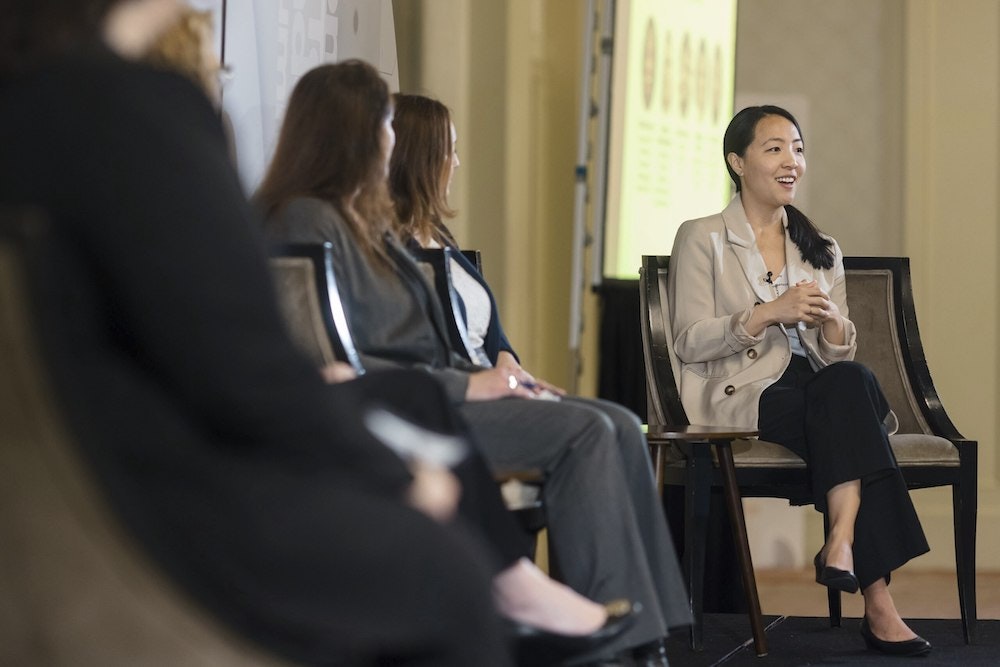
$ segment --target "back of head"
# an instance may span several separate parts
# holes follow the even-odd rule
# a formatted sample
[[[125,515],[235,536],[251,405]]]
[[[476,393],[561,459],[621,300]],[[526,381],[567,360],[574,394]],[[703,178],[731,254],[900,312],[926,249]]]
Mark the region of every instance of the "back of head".
[[[320,65],[301,77],[290,96],[275,152],[265,177],[255,197],[267,214],[298,196],[313,196],[340,206],[357,193],[361,208],[385,180],[384,149],[381,128],[391,110],[388,87],[371,65],[358,60],[351,60],[340,63]]]
[[[219,103],[219,87],[217,78],[220,68],[218,60],[213,50],[212,37],[213,27],[211,13],[186,7],[171,26],[155,41],[145,57],[146,61],[158,67],[177,71],[186,76],[202,89],[214,102]]]
[[[341,212],[361,247],[373,258],[384,258],[383,235],[392,231],[392,206],[386,182],[387,151],[391,150],[384,124],[390,119],[391,107],[388,87],[373,66],[359,60],[350,60],[339,63],[321,65],[304,74],[294,88],[289,100],[274,156],[254,199],[265,215],[269,218],[296,197],[313,197],[328,202]]]
[[[29,71],[59,55],[80,47],[100,43],[103,20],[110,8],[123,0],[0,0],[0,80],[22,72]]]
[[[450,112],[444,104],[424,96],[397,94],[394,98],[395,108],[393,122],[396,138],[396,143],[390,160],[389,185],[398,220],[407,234],[421,238],[433,238],[442,219],[452,217],[455,213],[448,207],[447,194],[448,167],[453,152]]]

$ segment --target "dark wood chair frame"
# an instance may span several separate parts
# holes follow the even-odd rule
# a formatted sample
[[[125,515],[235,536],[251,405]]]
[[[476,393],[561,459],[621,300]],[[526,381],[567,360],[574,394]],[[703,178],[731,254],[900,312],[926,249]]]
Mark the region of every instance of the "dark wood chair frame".
[[[363,375],[365,370],[354,342],[337,282],[334,265],[332,245],[328,242],[321,244],[288,244],[276,246],[271,249],[271,258],[287,257],[307,259],[312,262],[317,291],[320,298],[320,311],[336,358],[350,364],[358,375]]]
[[[452,256],[455,251],[449,247],[429,249],[425,248],[409,249],[417,262],[426,264],[433,268],[433,285],[445,313],[445,319],[451,344],[466,360],[479,364],[477,351],[469,340],[460,298],[454,285],[451,263]]]
[[[909,489],[952,486],[957,578],[964,639],[969,644],[974,637],[976,620],[975,591],[975,545],[977,502],[977,442],[962,437],[944,411],[931,379],[918,332],[907,258],[844,258],[849,280],[851,272],[890,271],[897,335],[909,382],[932,434],[948,439],[958,451],[959,465],[899,465]],[[685,550],[683,561],[694,620],[691,630],[691,645],[698,651],[702,645],[702,617],[706,548],[706,523],[711,487],[725,487],[725,470],[714,467],[709,449],[674,440],[683,456],[680,462],[667,463],[668,440],[650,439],[659,482],[685,488]],[[668,256],[644,256],[640,279],[640,313],[651,430],[658,424],[660,432],[689,424],[679,396],[671,362],[672,341],[662,324],[667,321],[666,304],[662,302],[659,283],[670,266]],[[743,467],[736,464],[735,479],[740,497],[771,497],[788,499],[791,504],[812,504],[805,466]],[[828,588],[831,626],[841,625],[840,593]],[[758,623],[751,608],[751,625]]]

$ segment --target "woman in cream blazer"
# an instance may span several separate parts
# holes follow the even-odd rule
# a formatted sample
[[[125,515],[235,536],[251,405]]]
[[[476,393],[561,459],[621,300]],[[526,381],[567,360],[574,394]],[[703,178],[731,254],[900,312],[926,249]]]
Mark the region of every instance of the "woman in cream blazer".
[[[841,250],[832,238],[821,233],[792,203],[806,166],[801,131],[793,116],[783,109],[767,106],[746,108],[735,116],[725,134],[724,153],[737,193],[722,213],[683,223],[675,238],[668,284],[670,312],[682,402],[691,422],[756,427],[763,438],[783,445],[800,455],[809,467],[815,507],[828,515],[830,529],[824,546],[815,559],[817,583],[851,593],[861,589],[866,600],[861,632],[869,648],[898,655],[925,655],[932,645],[915,634],[899,616],[888,589],[889,573],[929,549],[889,444],[886,424],[893,419],[887,402],[872,372],[854,360],[857,332],[849,318]]]
[[[754,234],[743,208],[741,194],[737,194],[722,213],[684,223],[677,233],[669,272],[671,320],[675,334],[675,351],[682,364],[680,391],[686,412],[693,423],[713,423],[757,427],[758,405],[762,392],[783,374],[791,358],[788,327],[770,326],[756,336],[749,335],[745,326],[757,305],[774,300],[774,275],[769,283],[766,264],[756,246]],[[839,345],[826,340],[820,328],[799,328],[797,332],[813,369],[855,357],[856,329],[847,317],[845,279],[840,248],[833,242],[834,268],[818,269],[805,262],[786,232],[784,240],[788,283],[816,281],[820,290],[830,295],[844,317],[845,341]],[[782,211],[781,226],[787,230],[787,215]]]

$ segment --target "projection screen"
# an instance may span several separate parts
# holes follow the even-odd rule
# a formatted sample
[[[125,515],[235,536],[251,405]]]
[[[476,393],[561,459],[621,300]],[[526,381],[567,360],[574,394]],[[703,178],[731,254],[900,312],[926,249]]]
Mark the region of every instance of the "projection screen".
[[[737,0],[616,0],[612,101],[608,154],[607,210],[603,236],[602,271],[604,278],[636,279],[642,254],[669,254],[677,227],[685,220],[720,211],[731,197],[731,188],[722,157],[722,136],[733,110],[735,41]]]

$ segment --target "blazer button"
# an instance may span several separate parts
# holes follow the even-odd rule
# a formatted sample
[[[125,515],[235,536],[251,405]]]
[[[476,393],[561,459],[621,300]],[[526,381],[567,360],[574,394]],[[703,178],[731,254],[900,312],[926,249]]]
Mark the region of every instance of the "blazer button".
[[[724,392],[727,396],[732,396],[735,392],[735,388],[733,385],[729,385],[725,387]]]
[[[757,358],[758,357],[758,353],[755,349],[751,348],[749,349],[748,349],[746,353],[748,357],[748,358],[753,359],[752,360]]]

